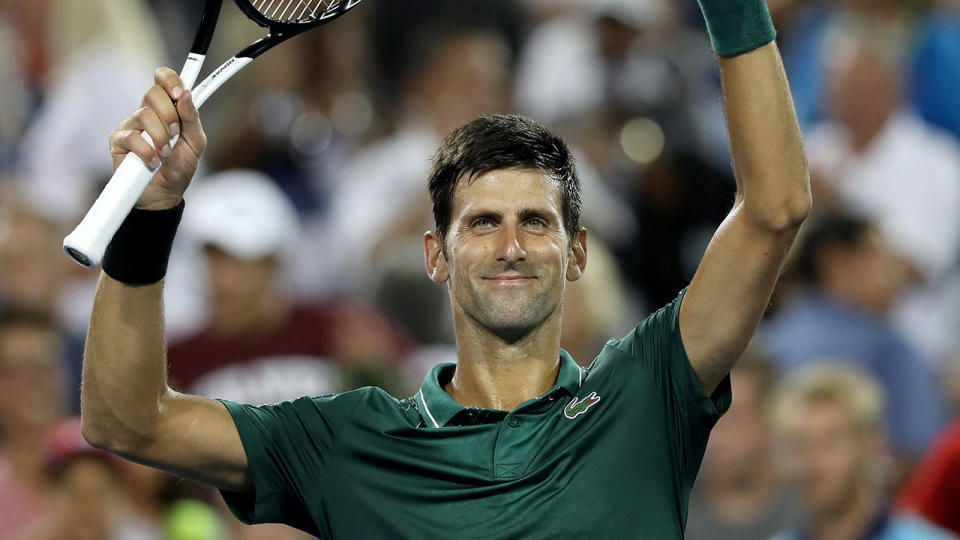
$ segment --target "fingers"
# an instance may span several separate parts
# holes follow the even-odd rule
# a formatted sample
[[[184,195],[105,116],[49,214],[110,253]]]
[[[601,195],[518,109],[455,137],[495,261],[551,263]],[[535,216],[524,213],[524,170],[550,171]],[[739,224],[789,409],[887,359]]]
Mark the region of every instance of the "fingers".
[[[174,170],[195,168],[196,162],[205,149],[206,141],[199,119],[199,114],[193,102],[192,94],[183,88],[183,84],[177,73],[168,68],[158,68],[155,73],[155,85],[149,88],[143,97],[142,106],[111,135],[110,144],[115,166],[131,151],[152,168],[159,167],[163,160],[174,157]],[[184,152],[174,151],[170,142],[178,133],[189,148]],[[147,135],[141,137],[141,131]]]
[[[161,163],[157,152],[140,133],[140,129],[122,129],[112,132],[110,139],[111,153],[115,156],[119,157],[131,152],[138,156],[142,161],[152,168],[159,167]]]
[[[154,110],[162,123],[165,127],[168,137],[172,137],[178,134],[180,130],[178,113],[175,104],[171,99],[165,89],[155,84],[148,90],[143,99],[143,105]]]
[[[169,129],[168,125],[160,116],[156,110],[149,107],[143,107],[134,113],[134,120],[136,125],[140,130],[145,131],[152,141],[157,154],[161,159],[165,159],[169,157],[171,153],[171,147],[168,133]]]
[[[167,94],[171,100],[176,101],[180,99],[181,95],[184,90],[184,86],[178,74],[168,67],[160,67],[155,72],[155,84],[163,89]]]
[[[192,92],[188,91],[183,91],[181,97],[177,104],[177,110],[180,120],[181,134],[181,138],[185,141],[196,151],[197,155],[201,154],[205,148],[206,144],[206,137],[201,125],[198,110],[194,105]]]

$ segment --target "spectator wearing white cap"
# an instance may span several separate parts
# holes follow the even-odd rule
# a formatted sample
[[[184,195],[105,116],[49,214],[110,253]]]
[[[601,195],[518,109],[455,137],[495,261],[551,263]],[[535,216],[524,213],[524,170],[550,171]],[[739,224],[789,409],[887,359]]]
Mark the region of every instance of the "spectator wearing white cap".
[[[358,370],[367,376],[389,376],[404,350],[404,341],[378,312],[356,300],[334,299],[314,304],[299,303],[291,292],[285,273],[293,250],[317,248],[298,244],[299,226],[294,208],[270,178],[257,172],[237,170],[214,174],[191,189],[181,228],[189,242],[201,251],[206,270],[209,311],[205,328],[170,347],[170,379],[181,388],[192,393],[264,404],[300,395],[319,395],[341,390],[355,382],[384,382],[379,380],[350,381],[350,374]]]

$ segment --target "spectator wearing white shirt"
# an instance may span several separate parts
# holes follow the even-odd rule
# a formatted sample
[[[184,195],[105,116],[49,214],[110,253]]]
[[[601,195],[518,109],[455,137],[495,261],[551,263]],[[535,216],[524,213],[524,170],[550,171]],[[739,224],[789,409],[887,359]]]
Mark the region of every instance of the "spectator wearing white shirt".
[[[832,105],[832,120],[812,130],[806,137],[806,146],[814,180],[814,199],[819,206],[837,206],[865,215],[875,222],[887,242],[915,274],[916,286],[898,302],[893,314],[897,324],[931,356],[938,361],[934,344],[944,331],[931,318],[932,302],[939,294],[940,281],[956,266],[960,252],[960,146],[951,136],[928,126],[914,113],[902,105],[897,40],[881,33],[846,28],[829,49],[833,58],[827,91]]]

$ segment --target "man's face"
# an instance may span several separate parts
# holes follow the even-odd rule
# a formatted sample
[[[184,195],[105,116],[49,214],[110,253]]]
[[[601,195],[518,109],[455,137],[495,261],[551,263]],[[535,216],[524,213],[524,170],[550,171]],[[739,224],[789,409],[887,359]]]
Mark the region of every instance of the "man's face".
[[[865,484],[867,472],[876,459],[879,444],[877,438],[856,429],[853,421],[843,405],[834,400],[804,404],[794,415],[793,420],[787,428],[786,436],[798,481],[808,505],[817,514],[833,514],[843,511],[847,505],[854,501],[857,493]]]
[[[843,44],[828,64],[830,72],[828,94],[832,113],[839,123],[851,130],[860,131],[876,129],[884,124],[894,112],[899,103],[898,76],[895,71],[877,52],[856,44]]]
[[[761,375],[755,370],[745,367],[735,367],[731,373],[731,386],[735,398],[726,414],[720,419],[711,433],[707,448],[706,460],[709,465],[709,475],[718,478],[723,477],[726,482],[737,483],[748,483],[756,473],[758,468],[770,460],[771,450],[769,444],[769,425],[761,388]]]
[[[214,245],[206,245],[204,251],[215,316],[231,318],[256,309],[266,291],[271,290],[276,280],[277,266],[276,259],[272,257],[250,260],[241,259]]]
[[[50,224],[37,217],[25,215],[18,215],[9,220],[0,232],[0,295],[11,304],[26,308],[40,310],[49,309],[56,300],[66,269],[58,242],[54,241],[53,229]]]
[[[25,324],[8,326],[0,334],[0,420],[7,429],[35,428],[47,426],[60,415],[60,401],[61,377],[59,366],[61,351],[59,337],[51,331],[30,325]]]
[[[98,457],[81,456],[72,458],[66,465],[56,485],[52,499],[52,507],[55,516],[54,523],[57,537],[67,537],[77,539],[97,539],[109,537],[114,515],[121,504],[119,488],[115,474],[110,465]]]
[[[863,308],[882,313],[887,311],[900,293],[909,284],[911,273],[907,262],[893,252],[877,230],[870,228],[863,232],[855,246],[828,248],[822,260],[823,269],[822,273],[831,285],[831,289],[853,300]]]
[[[557,313],[564,300],[565,279],[578,280],[585,265],[585,230],[579,233],[572,244],[564,229],[561,207],[561,185],[538,171],[509,169],[493,171],[458,183],[454,198],[451,221],[444,250],[434,232],[426,235],[427,271],[435,281],[448,283],[455,315],[462,314],[507,342],[516,342]]]

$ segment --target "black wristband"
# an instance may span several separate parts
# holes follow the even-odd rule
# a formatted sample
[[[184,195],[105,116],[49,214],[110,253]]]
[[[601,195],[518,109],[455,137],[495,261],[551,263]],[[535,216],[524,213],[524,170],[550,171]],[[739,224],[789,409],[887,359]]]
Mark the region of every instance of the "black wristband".
[[[113,279],[134,286],[146,285],[158,282],[165,277],[173,241],[184,210],[184,202],[182,201],[176,206],[169,209],[156,211],[133,209],[126,218],[106,249],[102,263],[103,271]]]

